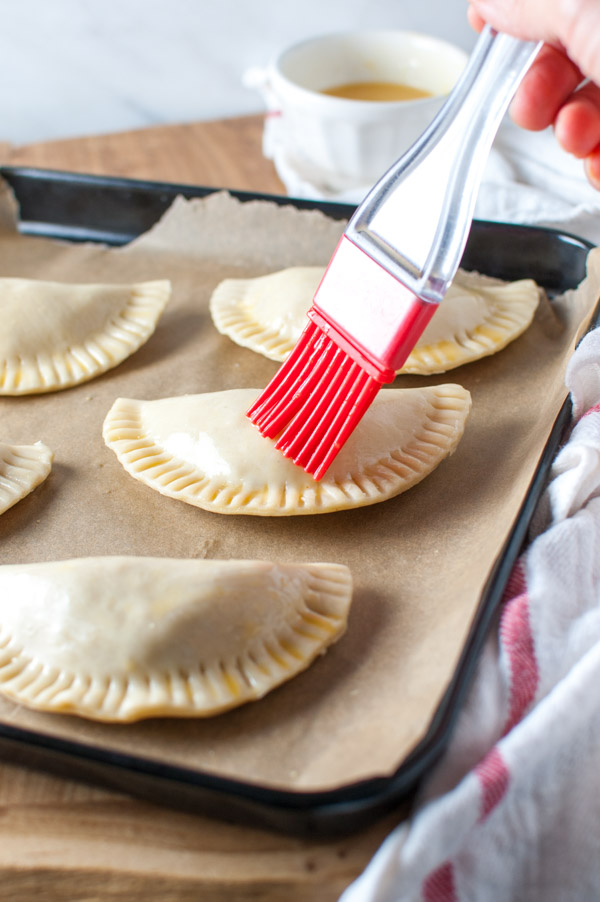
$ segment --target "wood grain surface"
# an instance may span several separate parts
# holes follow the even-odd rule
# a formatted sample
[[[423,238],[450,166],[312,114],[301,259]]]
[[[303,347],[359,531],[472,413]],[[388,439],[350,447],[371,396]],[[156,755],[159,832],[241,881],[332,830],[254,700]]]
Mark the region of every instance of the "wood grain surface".
[[[394,823],[389,819],[354,837],[326,842],[303,840],[164,809],[118,794],[3,764],[0,771],[0,898],[5,902],[61,900],[93,902],[144,900],[151,902],[294,902],[332,902],[360,872]]]
[[[25,146],[12,146],[0,143],[0,160],[4,165],[29,166],[67,171],[200,185],[281,194],[286,193],[271,162],[263,157],[261,148],[263,124],[261,115],[226,120],[166,126],[136,131],[85,137]]]
[[[352,837],[329,842],[305,840],[227,824],[161,808],[118,794],[0,762],[0,902],[76,902],[137,902],[197,902],[334,902],[345,887],[360,873],[391,828],[401,817],[401,812]],[[211,186],[280,194],[285,192],[270,162],[261,153],[262,117],[245,117],[223,121],[185,124],[18,147],[0,143],[0,160],[3,164]]]

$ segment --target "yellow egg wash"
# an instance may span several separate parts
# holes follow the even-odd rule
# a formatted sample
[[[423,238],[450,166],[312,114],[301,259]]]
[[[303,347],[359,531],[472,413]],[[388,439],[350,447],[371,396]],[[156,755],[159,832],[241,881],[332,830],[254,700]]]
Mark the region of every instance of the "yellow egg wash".
[[[415,87],[401,83],[382,81],[367,81],[361,82],[348,83],[322,90],[321,93],[332,96],[346,99],[381,102],[402,101],[420,99],[431,97],[431,93]]]

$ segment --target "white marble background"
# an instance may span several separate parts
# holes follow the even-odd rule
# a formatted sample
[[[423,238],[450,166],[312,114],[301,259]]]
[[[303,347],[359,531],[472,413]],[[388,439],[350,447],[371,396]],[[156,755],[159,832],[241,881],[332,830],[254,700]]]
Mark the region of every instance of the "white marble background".
[[[17,144],[138,128],[155,124],[194,121],[259,112],[263,107],[260,97],[242,84],[242,74],[249,66],[265,66],[278,50],[300,39],[320,33],[361,28],[404,28],[427,32],[453,41],[468,50],[475,40],[466,20],[466,0],[243,0],[0,0],[0,140]]]

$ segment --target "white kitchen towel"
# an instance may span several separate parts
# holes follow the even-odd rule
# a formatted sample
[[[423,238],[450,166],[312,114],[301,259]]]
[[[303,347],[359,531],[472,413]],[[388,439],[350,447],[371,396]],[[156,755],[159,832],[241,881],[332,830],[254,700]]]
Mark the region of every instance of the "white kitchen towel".
[[[552,227],[571,232],[585,238],[596,245],[600,245],[600,193],[589,184],[584,175],[583,163],[562,150],[555,138],[551,128],[538,132],[528,132],[518,127],[507,117],[500,128],[489,157],[477,198],[475,213],[476,218],[513,223],[519,223]]]
[[[572,232],[600,245],[600,194],[590,186],[584,176],[583,163],[563,151],[556,141],[551,128],[535,133],[518,128],[507,115],[501,126],[491,151],[479,190],[475,210],[475,218],[504,222],[549,226]],[[358,204],[372,185],[352,183],[341,177],[317,171],[313,166],[298,158],[290,159],[282,138],[282,121],[277,108],[277,99],[270,90],[265,70],[251,69],[245,75],[246,84],[260,91],[267,106],[263,136],[263,154],[273,161],[275,168],[289,195],[295,197]]]
[[[519,561],[507,587],[498,622],[487,643],[470,692],[445,756],[424,786],[413,816],[390,835],[362,875],[342,895],[343,902],[576,902],[594,902],[600,895],[600,328],[586,335],[569,363],[566,378],[573,402],[575,426],[554,463],[542,510],[548,518]]]
[[[412,816],[389,836],[361,876],[343,893],[340,902],[595,902],[600,896],[600,327],[586,336],[572,356],[566,375],[573,405],[574,428],[554,463],[549,484],[533,519],[529,545],[514,569],[494,626],[484,648],[474,680],[445,755],[422,786]],[[560,149],[550,129],[537,133],[523,132],[507,118],[502,124],[488,161],[474,211],[477,218],[558,228],[600,245],[600,194],[585,181],[582,163]],[[283,157],[276,115],[266,121],[264,152],[272,159],[289,195],[358,203],[369,186],[325,185],[316,174],[300,170]]]

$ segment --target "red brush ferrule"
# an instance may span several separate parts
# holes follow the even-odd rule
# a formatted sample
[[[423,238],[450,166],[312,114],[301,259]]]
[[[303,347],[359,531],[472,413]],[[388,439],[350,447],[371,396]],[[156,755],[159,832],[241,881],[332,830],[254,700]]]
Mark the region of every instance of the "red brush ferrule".
[[[349,357],[356,361],[366,373],[382,384],[392,382],[396,376],[396,369],[385,366],[373,358],[368,353],[353,337],[346,335],[339,325],[323,315],[319,311],[314,304],[308,312],[308,316],[323,333],[333,340],[338,347]]]
[[[309,316],[368,372],[381,382],[390,382],[406,360],[437,308],[436,304],[422,300],[345,236],[339,243],[316,293]]]

